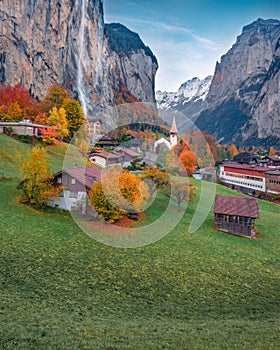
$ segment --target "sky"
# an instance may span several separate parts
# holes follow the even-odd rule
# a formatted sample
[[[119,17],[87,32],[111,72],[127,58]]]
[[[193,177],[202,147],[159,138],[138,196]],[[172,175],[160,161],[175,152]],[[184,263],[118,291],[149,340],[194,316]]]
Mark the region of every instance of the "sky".
[[[115,22],[123,24],[131,30],[137,32],[145,44],[150,47],[158,60],[159,68],[156,77],[156,90],[177,91],[181,84],[194,77],[203,78],[214,73],[216,61],[220,61],[220,57],[229,50],[242,30],[243,26],[251,23],[259,18],[267,19],[269,18],[280,19],[280,0],[274,0],[223,0],[183,0],[179,1],[173,0],[103,0],[105,23]]]

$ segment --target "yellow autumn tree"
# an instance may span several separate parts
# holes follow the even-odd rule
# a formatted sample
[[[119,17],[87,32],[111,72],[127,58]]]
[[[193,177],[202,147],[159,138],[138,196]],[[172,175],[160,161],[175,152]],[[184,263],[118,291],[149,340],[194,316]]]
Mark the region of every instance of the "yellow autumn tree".
[[[53,186],[53,177],[50,168],[49,162],[47,156],[46,150],[38,147],[34,147],[31,151],[28,151],[27,156],[25,160],[21,166],[20,171],[24,176],[18,188],[21,190],[20,200],[24,203],[28,203],[44,207],[47,203],[50,198],[54,198],[58,197],[60,189]]]
[[[149,197],[148,189],[145,183],[141,179],[130,173],[122,172],[118,169],[111,170],[107,170],[102,178],[102,181],[94,185],[89,196],[91,203],[99,215],[104,219],[112,223],[116,222],[129,213],[138,213],[142,211],[146,202]]]
[[[56,126],[56,133],[57,137],[61,139],[64,137],[68,136],[69,133],[68,128],[68,121],[67,121],[65,109],[61,107],[62,108],[57,109],[56,107],[53,107],[50,112],[50,115],[48,119],[48,125],[52,126]]]

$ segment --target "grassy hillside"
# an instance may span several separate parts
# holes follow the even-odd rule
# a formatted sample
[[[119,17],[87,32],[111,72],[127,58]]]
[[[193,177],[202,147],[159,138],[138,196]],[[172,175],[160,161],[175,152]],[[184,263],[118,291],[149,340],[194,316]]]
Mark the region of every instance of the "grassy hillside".
[[[20,177],[19,168],[21,163],[25,158],[28,151],[32,146],[18,141],[6,135],[0,134],[0,173],[3,173],[7,176]],[[68,166],[70,166],[70,162],[69,159],[71,155],[68,144],[62,143],[60,144],[46,147],[52,171],[56,172],[62,169],[66,151],[68,155],[67,160]],[[80,164],[82,160],[79,156],[75,148],[72,154],[73,154],[72,161],[73,165],[76,162]]]
[[[256,224],[260,233],[257,241],[213,231],[213,216],[211,212],[201,228],[193,234],[188,234],[187,229],[196,204],[192,204],[178,226],[163,239],[146,247],[134,249],[119,249],[103,245],[88,237],[77,227],[68,213],[53,211],[46,213],[37,212],[17,202],[17,178],[0,182],[0,235],[1,239],[0,268],[1,297],[0,316],[0,344],[2,349],[180,349],[279,349],[280,281],[279,277],[280,243],[279,223],[280,207],[264,201],[259,201],[261,218]],[[15,176],[17,165],[14,160],[7,157],[10,153],[7,147],[18,149],[25,146],[0,137],[1,155],[0,161],[1,169],[7,163],[6,172]],[[159,206],[153,205],[147,212],[147,221],[158,214]],[[61,152],[51,155],[53,166],[60,167]],[[236,194],[226,188],[217,186],[218,193]]]

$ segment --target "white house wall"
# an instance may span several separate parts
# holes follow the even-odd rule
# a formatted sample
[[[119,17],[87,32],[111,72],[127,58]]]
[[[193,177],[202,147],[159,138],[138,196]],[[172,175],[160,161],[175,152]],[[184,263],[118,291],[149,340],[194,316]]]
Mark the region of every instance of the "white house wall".
[[[49,205],[53,207],[57,207],[66,210],[71,211],[72,208],[79,204],[82,204],[82,211],[84,214],[86,207],[86,192],[78,192],[77,194],[77,198],[71,198],[70,195],[70,191],[64,191],[63,193],[63,197],[55,198],[50,200]]]

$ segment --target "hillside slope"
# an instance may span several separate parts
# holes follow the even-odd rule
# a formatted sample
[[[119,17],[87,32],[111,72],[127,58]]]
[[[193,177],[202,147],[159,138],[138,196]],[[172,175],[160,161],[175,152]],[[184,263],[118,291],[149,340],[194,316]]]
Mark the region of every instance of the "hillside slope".
[[[0,181],[0,234],[1,246],[0,255],[1,311],[0,346],[5,349],[88,348],[140,349],[147,348],[185,349],[187,344],[190,349],[221,348],[237,348],[256,349],[260,348],[275,349],[279,347],[280,282],[279,269],[280,245],[279,224],[280,206],[259,200],[261,219],[257,221],[259,236],[256,241],[215,231],[212,211],[198,231],[191,235],[186,232],[199,198],[192,202],[178,226],[163,239],[146,247],[134,249],[119,249],[103,245],[90,238],[77,227],[68,213],[53,209],[43,213],[17,203],[17,179]],[[146,221],[160,216],[166,207],[166,197],[158,196],[155,202],[146,212]],[[217,185],[217,193],[236,195],[233,191]],[[1,146],[11,146],[12,142],[5,137],[0,137]],[[52,155],[54,165],[61,161],[60,155]],[[195,181],[196,186],[200,186],[200,181]]]

